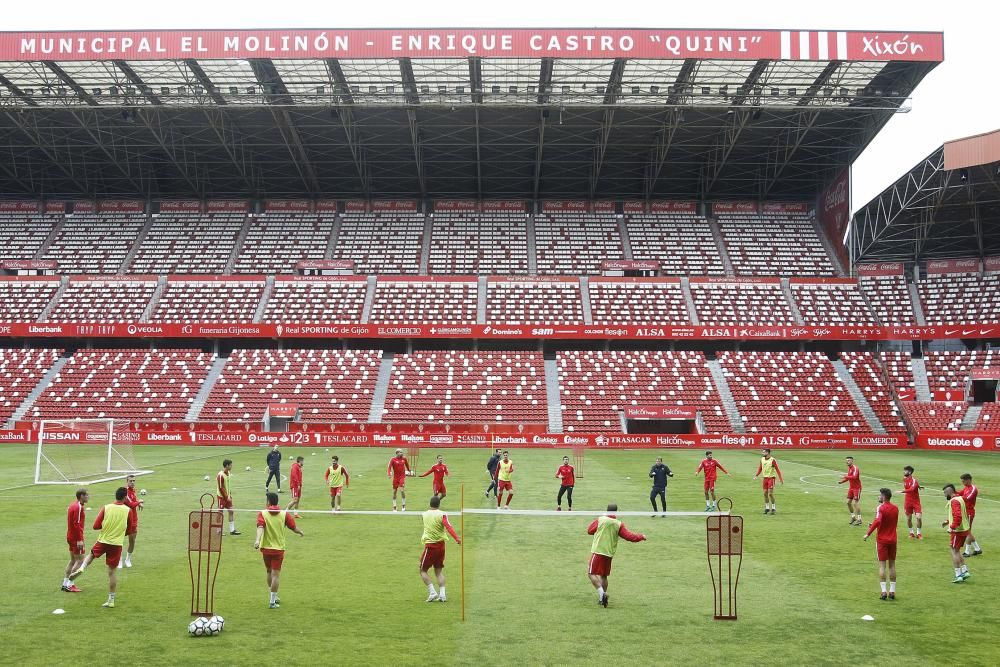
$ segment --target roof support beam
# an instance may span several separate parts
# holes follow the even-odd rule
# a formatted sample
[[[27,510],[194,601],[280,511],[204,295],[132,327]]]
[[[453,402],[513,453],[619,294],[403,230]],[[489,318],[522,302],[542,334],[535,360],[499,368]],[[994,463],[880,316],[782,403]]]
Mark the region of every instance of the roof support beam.
[[[421,135],[417,116],[415,108],[409,108],[406,114],[408,120],[421,198],[425,197],[427,193]],[[420,100],[410,58],[399,58],[399,66],[406,103],[413,106],[419,106]]]
[[[57,64],[51,61],[45,61],[44,65],[57,76],[60,80],[74,91],[83,102],[90,106],[98,106],[99,104],[87,91],[74,80]]]
[[[766,198],[780,178],[804,140],[819,118],[820,112],[816,110],[804,110],[795,114],[795,124],[781,132],[773,143],[768,153],[766,167],[766,179],[763,183],[761,190],[761,199]]]
[[[175,148],[175,144],[172,136],[170,142],[165,132],[165,124],[163,114],[157,109],[138,109],[136,115],[139,120],[148,130],[164,153],[168,157],[175,168],[181,175],[194,194],[201,198],[205,197],[204,186],[197,176],[189,172],[186,162],[180,158]],[[173,129],[168,126],[167,131],[174,135]]]
[[[619,94],[626,62],[626,58],[617,58],[614,62],[607,86],[604,98],[604,107],[601,124],[598,131],[597,144],[594,149],[594,155],[589,185],[589,197],[593,198],[597,190],[610,134],[613,127],[615,112],[614,106]]]
[[[540,180],[542,169],[542,163],[544,144],[544,137],[546,122],[548,115],[548,109],[539,111],[538,131],[533,182],[533,199],[537,200],[539,196]]]
[[[650,200],[657,184],[675,135],[683,119],[683,112],[681,106],[688,94],[688,90],[697,72],[699,60],[690,58],[685,60],[675,80],[667,99],[667,108],[660,128],[656,133],[647,166],[644,181],[644,194],[646,201]]]
[[[36,107],[39,105],[34,100],[15,84],[6,77],[0,74],[0,84],[4,85],[11,93],[17,97],[29,107]]]
[[[141,185],[130,172],[129,167],[137,163],[130,160],[126,149],[124,156],[119,155],[115,137],[117,133],[113,131],[105,133],[111,136],[110,148],[108,142],[98,135],[102,111],[88,111],[71,109],[70,112],[74,118],[92,141],[92,145],[100,149],[108,159],[127,180],[136,194],[146,195]],[[99,127],[96,132],[92,124]]]
[[[367,198],[371,197],[371,182],[367,158],[367,152],[362,142],[360,129],[353,111],[354,99],[350,84],[338,59],[330,58],[325,60],[326,66],[339,94],[340,106],[331,110],[332,114],[339,118],[345,133],[347,143],[361,183],[363,195]]]
[[[271,107],[271,113],[284,140],[298,172],[310,194],[320,193],[320,185],[310,159],[289,111],[285,107],[293,105],[293,99],[271,59],[249,59],[250,64],[259,83],[263,89],[265,98]]]
[[[343,104],[354,105],[353,94],[349,83],[338,59],[328,57],[325,61],[329,74],[335,85],[337,94],[339,97],[339,102]]]
[[[19,128],[46,157],[50,163],[62,172],[68,178],[81,194],[95,194],[90,187],[85,173],[82,181],[76,174],[73,168],[71,159],[64,160],[56,152],[55,147],[50,145],[42,135],[37,126],[37,114],[31,114],[13,113],[8,111],[4,114]],[[34,123],[28,123],[29,116]]]
[[[162,101],[131,67],[125,60],[115,60],[114,63],[118,68],[151,104],[156,105],[162,105]]]
[[[483,103],[483,89],[482,80],[481,57],[470,57],[468,60],[469,69],[470,89],[472,96],[472,102],[477,105]]]
[[[196,60],[192,59],[188,59],[184,61],[199,83],[205,90],[217,105],[226,105],[227,103],[225,99],[221,94],[218,89],[209,78]]]
[[[480,138],[480,111],[478,106],[473,108],[474,116],[475,146],[476,175],[477,191],[477,198],[482,199],[483,190],[482,185],[481,143]]]
[[[537,103],[543,105],[548,103],[550,99],[554,58],[541,58],[540,75],[539,73]]]
[[[203,107],[203,112],[219,142],[242,179],[246,185],[249,194],[256,194],[257,187],[251,175],[249,163],[245,153],[243,137],[238,134],[232,122],[221,110],[211,107]]]

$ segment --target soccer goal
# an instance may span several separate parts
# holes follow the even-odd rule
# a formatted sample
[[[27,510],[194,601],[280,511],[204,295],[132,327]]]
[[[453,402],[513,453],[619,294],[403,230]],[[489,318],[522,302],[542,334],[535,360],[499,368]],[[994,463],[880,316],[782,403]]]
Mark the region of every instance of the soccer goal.
[[[136,464],[132,445],[126,436],[126,422],[117,423],[112,419],[76,419],[72,420],[41,420],[39,426],[34,483],[39,484],[89,484],[121,479],[130,474],[139,475],[150,474],[152,470],[140,470]]]

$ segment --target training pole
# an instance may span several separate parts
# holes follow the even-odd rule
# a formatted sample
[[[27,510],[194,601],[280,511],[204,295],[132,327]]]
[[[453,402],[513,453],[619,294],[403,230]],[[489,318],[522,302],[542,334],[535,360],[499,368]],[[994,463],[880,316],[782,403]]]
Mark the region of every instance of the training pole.
[[[460,506],[461,510],[460,521],[460,534],[462,541],[460,547],[460,598],[461,620],[465,622],[465,579],[464,556],[464,547],[466,539],[464,524],[465,511],[464,510],[464,482],[460,487]]]

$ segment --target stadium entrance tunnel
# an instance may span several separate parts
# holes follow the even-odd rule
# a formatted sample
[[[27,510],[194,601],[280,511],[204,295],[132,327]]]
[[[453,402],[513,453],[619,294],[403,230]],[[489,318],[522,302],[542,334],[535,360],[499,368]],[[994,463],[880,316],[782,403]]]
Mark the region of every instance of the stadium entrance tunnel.
[[[699,433],[696,420],[694,419],[626,419],[626,432],[632,434],[690,434]]]
[[[998,401],[998,385],[1000,385],[1000,378],[978,378],[971,381],[971,400],[975,403],[990,403]]]

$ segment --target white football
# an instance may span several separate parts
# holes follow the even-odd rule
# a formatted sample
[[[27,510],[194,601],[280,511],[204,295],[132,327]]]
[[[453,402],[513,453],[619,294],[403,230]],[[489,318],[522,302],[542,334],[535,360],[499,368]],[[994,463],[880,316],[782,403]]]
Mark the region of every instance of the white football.
[[[189,623],[188,628],[189,635],[194,636],[203,636],[208,634],[209,619],[204,617],[200,617]]]
[[[250,471],[252,470],[251,466],[246,466],[245,470],[249,472]]]
[[[208,481],[210,480],[210,476],[209,475],[205,475],[204,477],[204,481]]]
[[[219,626],[220,630],[224,629],[225,621],[224,617],[218,615],[214,615],[208,620],[211,622],[217,622]]]
[[[207,635],[212,636],[218,635],[222,630],[222,624],[213,618],[209,620],[207,626]]]
[[[140,495],[143,496],[147,495],[147,491],[145,489],[141,489],[139,492]]]

